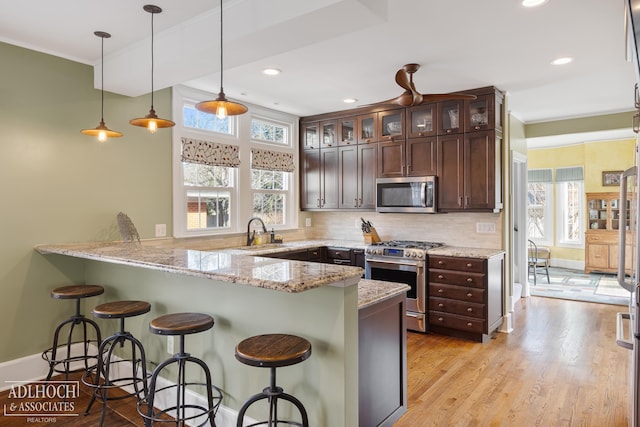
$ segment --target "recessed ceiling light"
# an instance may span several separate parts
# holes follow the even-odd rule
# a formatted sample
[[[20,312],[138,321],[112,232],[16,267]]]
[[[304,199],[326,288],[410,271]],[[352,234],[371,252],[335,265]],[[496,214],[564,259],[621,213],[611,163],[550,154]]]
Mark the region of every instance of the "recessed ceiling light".
[[[522,6],[527,7],[534,7],[539,6],[547,2],[549,0],[522,0]]]
[[[277,75],[281,73],[281,70],[274,68],[266,68],[261,72],[266,75],[273,76]]]
[[[346,98],[342,100],[344,101],[342,102],[349,104],[357,102],[357,99],[353,98]]]
[[[550,63],[553,65],[564,65],[568,64],[573,61],[573,58],[569,57],[563,57],[555,59]]]

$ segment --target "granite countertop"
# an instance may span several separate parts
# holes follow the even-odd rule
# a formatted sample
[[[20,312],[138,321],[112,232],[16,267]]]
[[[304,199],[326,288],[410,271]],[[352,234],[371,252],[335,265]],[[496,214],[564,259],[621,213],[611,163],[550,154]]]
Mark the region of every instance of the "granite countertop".
[[[345,287],[357,284],[363,272],[362,268],[349,266],[259,257],[267,251],[288,250],[306,247],[323,246],[320,241],[306,241],[295,245],[289,244],[273,248],[268,247],[253,249],[257,247],[221,249],[210,251],[187,249],[183,247],[169,246],[157,247],[151,242],[136,244],[118,242],[39,245],[35,248],[40,254],[57,254],[99,261],[140,267],[193,276],[233,283],[293,293],[300,292],[328,285]]]
[[[500,249],[476,248],[450,246],[445,246],[437,248],[431,249],[428,251],[428,255],[443,256],[460,257],[479,258],[488,259],[494,256],[505,253],[505,251]]]
[[[375,304],[386,299],[394,297],[400,294],[406,293],[411,287],[407,284],[383,281],[365,279],[359,281],[358,290],[358,310]]]

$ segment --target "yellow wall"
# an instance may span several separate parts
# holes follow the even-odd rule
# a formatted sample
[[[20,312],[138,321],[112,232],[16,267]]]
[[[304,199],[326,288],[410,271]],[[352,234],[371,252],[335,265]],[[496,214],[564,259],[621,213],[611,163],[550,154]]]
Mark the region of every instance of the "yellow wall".
[[[531,149],[527,152],[529,169],[551,168],[555,169],[561,167],[584,166],[585,180],[585,192],[599,192],[618,191],[617,187],[608,187],[602,186],[602,171],[623,171],[633,165],[633,158],[635,139],[595,142],[551,148]],[[576,249],[552,246],[552,258],[576,261],[584,261],[584,249]]]

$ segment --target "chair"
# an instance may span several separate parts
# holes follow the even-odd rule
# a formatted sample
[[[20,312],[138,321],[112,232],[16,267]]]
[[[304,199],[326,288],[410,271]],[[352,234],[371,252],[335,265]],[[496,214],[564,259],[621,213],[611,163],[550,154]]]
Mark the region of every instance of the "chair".
[[[528,273],[533,274],[534,286],[537,286],[537,275],[539,269],[544,269],[546,274],[548,283],[550,284],[549,272],[550,256],[550,248],[539,246],[531,240],[528,240]]]

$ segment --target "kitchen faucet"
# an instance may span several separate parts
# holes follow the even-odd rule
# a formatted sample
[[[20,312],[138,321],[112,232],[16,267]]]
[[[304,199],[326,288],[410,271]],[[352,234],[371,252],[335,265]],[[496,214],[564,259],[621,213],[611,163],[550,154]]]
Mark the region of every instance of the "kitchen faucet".
[[[267,230],[267,229],[264,223],[261,218],[257,217],[253,217],[248,221],[247,228],[247,246],[251,246],[255,238],[255,229],[251,234],[250,228],[251,224],[253,221],[257,221],[261,224],[263,231],[263,232],[266,236]]]

